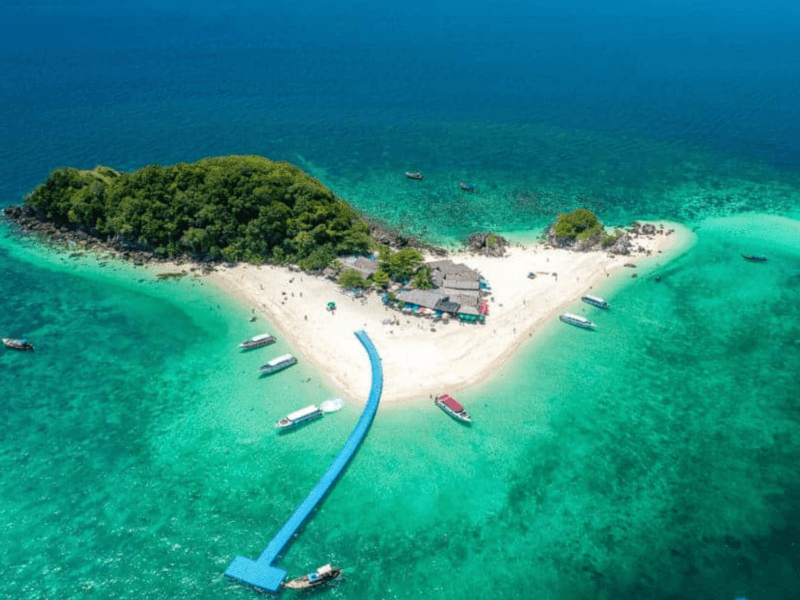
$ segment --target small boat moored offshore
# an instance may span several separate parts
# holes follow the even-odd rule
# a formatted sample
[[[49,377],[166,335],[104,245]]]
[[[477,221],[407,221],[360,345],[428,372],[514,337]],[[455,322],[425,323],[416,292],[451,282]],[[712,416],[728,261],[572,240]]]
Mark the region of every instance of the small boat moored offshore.
[[[423,173],[419,172],[405,172],[406,177],[411,179],[420,180],[424,179]]]
[[[434,401],[435,405],[439,407],[453,418],[466,423],[471,423],[471,417],[460,403],[450,396],[446,394],[442,394],[435,397]]]
[[[462,181],[463,182],[459,182],[459,186],[461,190],[471,193],[476,191],[476,189],[474,185],[470,184],[468,184]]]
[[[260,367],[260,372],[267,374],[273,373],[284,369],[297,363],[297,359],[290,354],[286,354],[271,360]]]
[[[252,338],[241,343],[238,347],[244,349],[250,349],[268,345],[274,343],[277,339],[269,333],[265,333],[252,337]]]
[[[602,298],[595,296],[589,294],[582,296],[581,300],[586,303],[597,307],[605,309],[609,307],[608,303]]]
[[[343,569],[333,568],[329,563],[319,568],[315,571],[309,574],[289,581],[283,584],[284,588],[295,589],[302,589],[314,587],[320,585],[341,575]]]
[[[291,413],[276,423],[275,427],[280,429],[292,427],[304,422],[315,419],[323,415],[323,411],[315,405],[311,405]]]
[[[564,313],[566,314],[560,315],[560,320],[566,323],[579,327],[586,329],[595,329],[595,324],[587,319],[581,316],[569,313]]]
[[[35,349],[32,343],[25,339],[1,338],[4,345],[10,348],[22,351],[34,351]]]
[[[765,256],[753,255],[748,255],[742,254],[742,258],[747,261],[752,262],[767,262],[767,258]]]

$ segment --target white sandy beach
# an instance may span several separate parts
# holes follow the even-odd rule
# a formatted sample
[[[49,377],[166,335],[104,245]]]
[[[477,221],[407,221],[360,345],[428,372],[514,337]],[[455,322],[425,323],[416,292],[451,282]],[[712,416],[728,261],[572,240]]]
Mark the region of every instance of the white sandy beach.
[[[205,278],[226,291],[234,300],[263,314],[280,330],[274,334],[286,336],[302,353],[300,359],[312,362],[348,399],[366,401],[370,382],[370,367],[366,352],[353,334],[358,329],[366,329],[381,355],[384,372],[383,402],[402,401],[445,392],[455,394],[459,389],[488,378],[502,360],[508,359],[541,323],[554,318],[568,305],[609,277],[629,277],[676,257],[693,243],[693,234],[683,226],[665,222],[661,233],[648,237],[641,236],[635,241],[649,252],[614,257],[602,252],[579,253],[535,245],[514,245],[504,258],[489,258],[462,253],[449,256],[453,261],[478,269],[491,284],[490,311],[485,324],[435,323],[429,318],[403,314],[383,306],[379,296],[372,292],[362,300],[343,295],[340,286],[328,280],[280,267],[245,265],[219,269]],[[335,301],[338,308],[333,312],[326,310],[327,301]],[[381,324],[386,318],[395,318],[395,324]],[[537,273],[535,280],[525,277],[531,271]],[[623,267],[628,263],[636,264],[636,269]]]

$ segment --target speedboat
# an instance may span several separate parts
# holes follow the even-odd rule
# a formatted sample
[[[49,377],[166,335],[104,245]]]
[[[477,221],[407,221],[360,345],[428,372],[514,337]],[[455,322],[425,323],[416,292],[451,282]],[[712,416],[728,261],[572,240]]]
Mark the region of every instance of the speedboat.
[[[420,180],[424,179],[423,173],[419,172],[405,172],[406,177],[411,179]]]
[[[295,589],[304,589],[314,587],[336,578],[341,575],[343,569],[333,568],[329,563],[319,568],[315,571],[306,575],[289,581],[283,584],[284,588]]]
[[[22,351],[32,351],[35,349],[33,344],[28,341],[29,340],[24,339],[2,338],[2,341],[5,346],[14,349]]]
[[[244,349],[250,349],[268,345],[274,343],[277,339],[269,333],[265,333],[252,337],[252,338],[241,343],[238,347]]]
[[[751,262],[767,262],[767,258],[765,256],[753,255],[747,255],[743,254],[742,257],[745,260]]]
[[[471,184],[468,184],[462,181],[463,182],[459,182],[459,186],[461,190],[468,192],[475,192],[476,190],[475,186]]]
[[[609,307],[608,303],[602,298],[588,294],[581,297],[582,301],[586,303],[604,309]]]
[[[566,314],[560,315],[560,320],[564,322],[581,328],[588,329],[595,329],[595,324],[587,319],[581,316],[569,313],[564,313]]]
[[[437,395],[434,401],[435,405],[440,407],[441,409],[452,417],[460,421],[467,423],[471,423],[471,417],[460,403],[447,394]]]
[[[276,423],[275,427],[280,429],[292,427],[304,422],[312,420],[322,416],[323,412],[320,408],[315,405],[311,405],[291,413]]]
[[[290,354],[286,354],[273,359],[260,367],[260,372],[267,374],[273,373],[289,367],[297,363],[297,359]]]

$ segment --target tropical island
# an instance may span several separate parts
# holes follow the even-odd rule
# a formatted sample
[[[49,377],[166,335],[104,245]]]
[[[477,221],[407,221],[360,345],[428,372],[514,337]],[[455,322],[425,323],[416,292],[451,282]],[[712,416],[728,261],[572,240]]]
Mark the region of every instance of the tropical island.
[[[186,272],[187,261],[249,311],[262,313],[322,372],[349,397],[365,399],[370,378],[353,331],[366,328],[382,356],[385,374],[384,401],[411,399],[459,389],[489,377],[539,327],[626,266],[632,276],[665,262],[690,245],[693,236],[682,226],[658,224],[634,225],[609,232],[591,211],[580,209],[556,217],[540,243],[512,244],[495,233],[474,234],[461,251],[453,253],[395,233],[373,222],[295,166],[255,156],[230,156],[165,167],[154,165],[127,174],[105,166],[90,170],[58,169],[25,199],[25,205],[8,207],[4,214],[24,232],[129,259],[162,275]],[[328,311],[330,301],[338,307]]]

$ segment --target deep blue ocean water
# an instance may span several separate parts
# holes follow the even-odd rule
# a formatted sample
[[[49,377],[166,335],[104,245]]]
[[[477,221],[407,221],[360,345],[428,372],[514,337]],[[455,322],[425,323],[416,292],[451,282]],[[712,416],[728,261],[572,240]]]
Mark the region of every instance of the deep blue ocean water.
[[[610,225],[645,218],[671,219],[693,227],[698,241],[688,253],[660,270],[661,283],[645,278],[606,290],[616,309],[597,318],[601,334],[550,327],[488,381],[459,395],[475,418],[473,429],[455,428],[428,403],[383,408],[352,466],[280,564],[294,575],[330,561],[345,567],[344,579],[320,595],[342,598],[437,597],[553,598],[793,599],[800,588],[799,438],[800,292],[800,9],[795,3],[643,2],[635,5],[503,3],[310,4],[146,2],[127,8],[86,0],[75,2],[4,3],[0,18],[0,206],[17,203],[56,167],[108,165],[127,170],[238,152],[294,162],[372,217],[439,243],[455,243],[471,231],[491,229],[529,240],[557,213],[586,205]],[[323,472],[359,416],[359,401],[296,435],[274,437],[271,424],[289,411],[337,392],[304,364],[268,382],[254,376],[260,356],[232,354],[234,344],[269,327],[194,278],[160,283],[143,270],[91,257],[52,252],[14,237],[4,225],[0,237],[1,332],[36,340],[36,354],[0,353],[3,428],[0,438],[3,598],[236,598],[250,595],[220,576],[237,553],[255,557]],[[769,255],[765,265],[744,263],[741,252]],[[465,196],[457,188],[461,179],[476,184],[477,194]],[[425,182],[406,180],[407,170],[423,170]],[[281,339],[275,352],[294,350]]]

